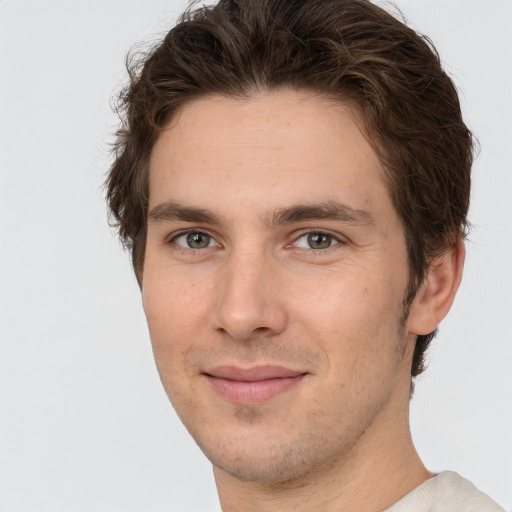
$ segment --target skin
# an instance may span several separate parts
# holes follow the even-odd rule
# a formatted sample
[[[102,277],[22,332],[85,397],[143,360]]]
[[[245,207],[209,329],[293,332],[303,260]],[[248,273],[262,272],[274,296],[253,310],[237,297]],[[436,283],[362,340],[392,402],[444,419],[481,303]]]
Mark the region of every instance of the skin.
[[[151,156],[148,230],[142,292],[156,363],[167,394],[186,427],[212,463],[223,511],[308,510],[380,511],[388,507],[430,476],[418,457],[410,437],[408,413],[412,354],[416,335],[431,332],[449,309],[460,279],[464,251],[460,245],[433,263],[406,319],[404,301],[409,275],[404,231],[384,182],[381,164],[359,128],[357,112],[348,106],[303,91],[283,90],[240,99],[211,96],[189,102],[158,138]],[[260,403],[235,403],[215,390],[207,371],[222,364],[244,369],[275,364],[301,374],[290,388]],[[296,206],[310,206],[309,214]]]

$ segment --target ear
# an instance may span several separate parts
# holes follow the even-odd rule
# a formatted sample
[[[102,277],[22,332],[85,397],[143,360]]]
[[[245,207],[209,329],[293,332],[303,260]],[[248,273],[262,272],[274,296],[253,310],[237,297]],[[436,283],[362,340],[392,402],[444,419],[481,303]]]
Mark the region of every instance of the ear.
[[[465,255],[464,243],[461,241],[445,254],[433,260],[429,266],[426,276],[412,304],[408,322],[408,329],[411,334],[420,335],[425,335],[434,331],[448,312],[453,302],[461,281]]]

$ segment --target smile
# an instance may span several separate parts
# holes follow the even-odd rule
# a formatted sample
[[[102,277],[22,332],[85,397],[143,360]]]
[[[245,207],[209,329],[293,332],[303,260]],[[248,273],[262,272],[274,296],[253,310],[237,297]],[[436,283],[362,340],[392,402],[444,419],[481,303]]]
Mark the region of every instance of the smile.
[[[236,404],[251,405],[264,403],[296,386],[306,374],[277,366],[264,366],[248,369],[244,369],[231,366],[218,366],[204,373],[214,391],[229,401]]]

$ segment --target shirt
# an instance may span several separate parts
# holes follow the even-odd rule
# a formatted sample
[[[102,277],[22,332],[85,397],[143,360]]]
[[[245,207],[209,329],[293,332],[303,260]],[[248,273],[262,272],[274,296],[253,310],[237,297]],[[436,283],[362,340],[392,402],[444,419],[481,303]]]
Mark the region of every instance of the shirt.
[[[453,472],[445,471],[434,476],[412,491],[399,501],[384,512],[504,512],[506,511],[486,495],[480,491],[468,480]]]

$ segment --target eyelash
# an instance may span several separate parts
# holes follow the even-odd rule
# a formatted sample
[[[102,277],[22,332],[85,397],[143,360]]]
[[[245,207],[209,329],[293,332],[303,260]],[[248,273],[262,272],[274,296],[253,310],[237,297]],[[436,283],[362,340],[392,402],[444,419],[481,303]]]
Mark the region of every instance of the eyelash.
[[[179,245],[176,241],[180,238],[192,234],[205,235],[209,237],[212,241],[219,245],[215,237],[210,234],[207,230],[192,229],[188,229],[174,233],[166,239],[165,243],[168,245],[172,245],[174,250],[179,251],[190,253],[191,252],[198,252],[204,249],[211,249],[212,247],[208,246],[201,249],[183,246],[184,245]]]
[[[172,245],[174,250],[177,251],[189,253],[196,253],[201,252],[206,249],[210,249],[220,246],[215,237],[206,230],[201,230],[193,228],[174,233],[166,239],[165,243],[168,245]],[[301,232],[298,236],[295,236],[292,242],[286,245],[286,248],[292,248],[300,240],[311,235],[318,235],[327,237],[332,240],[332,244],[325,248],[319,248],[315,249],[311,247],[300,247],[296,246],[297,249],[314,253],[319,254],[323,253],[328,250],[341,245],[345,245],[347,241],[341,237],[325,230],[313,229]],[[200,248],[185,247],[176,243],[176,240],[190,234],[206,235],[217,245]]]
[[[321,230],[316,230],[314,229],[303,232],[295,238],[293,242],[286,247],[289,247],[295,245],[298,249],[306,250],[307,251],[311,251],[317,254],[322,253],[332,248],[346,243],[339,235],[335,235],[329,231]],[[305,247],[301,247],[296,246],[296,243],[303,238],[311,236],[311,235],[315,235],[324,236],[330,239],[332,243],[328,247],[322,248]]]

